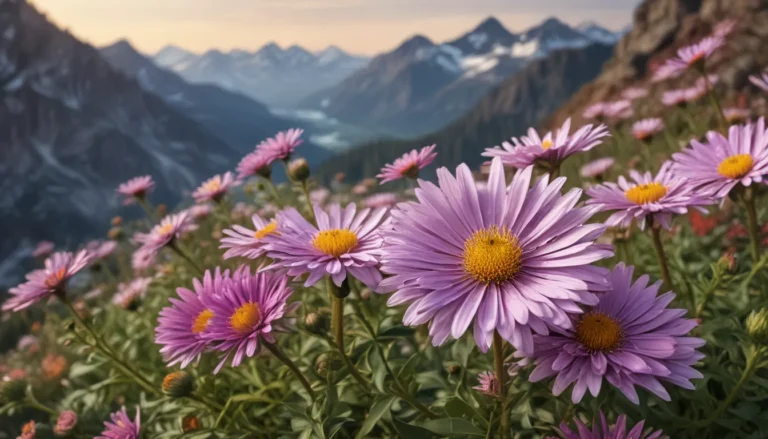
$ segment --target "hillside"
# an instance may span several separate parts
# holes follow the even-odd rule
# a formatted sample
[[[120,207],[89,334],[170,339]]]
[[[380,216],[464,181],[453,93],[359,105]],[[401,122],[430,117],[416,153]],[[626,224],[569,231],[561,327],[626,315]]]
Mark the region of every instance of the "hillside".
[[[336,157],[320,166],[317,172],[325,178],[330,178],[338,172],[344,172],[351,181],[375,175],[383,165],[415,147],[436,143],[438,155],[435,164],[453,166],[463,162],[476,167],[485,160],[480,154],[484,148],[491,147],[511,136],[523,133],[528,127],[533,126],[557,108],[583,85],[593,79],[600,73],[603,63],[610,58],[613,47],[594,43],[586,48],[555,51],[547,57],[533,62],[520,72],[489,92],[468,114],[441,130],[413,141],[393,142],[382,142],[365,145]]]

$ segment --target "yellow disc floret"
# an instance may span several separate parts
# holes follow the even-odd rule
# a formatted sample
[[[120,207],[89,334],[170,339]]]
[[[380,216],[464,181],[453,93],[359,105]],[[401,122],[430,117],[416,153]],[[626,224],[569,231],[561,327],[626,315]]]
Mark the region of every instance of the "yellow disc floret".
[[[722,161],[719,165],[717,170],[719,174],[727,178],[738,179],[743,177],[750,172],[754,164],[752,156],[749,154],[740,154],[738,155],[730,156]]]
[[[487,284],[492,283],[502,283],[512,278],[519,272],[522,262],[522,249],[516,236],[506,229],[495,226],[479,230],[472,234],[464,243],[463,264],[465,271],[476,280]]]
[[[277,222],[273,220],[265,226],[254,233],[254,238],[258,239],[262,239],[266,236],[272,234],[279,234],[277,231]]]
[[[233,329],[242,334],[246,334],[252,331],[260,323],[261,317],[260,307],[258,303],[247,302],[239,307],[232,315],[230,318],[230,324]]]
[[[201,312],[197,316],[194,321],[191,329],[194,334],[198,334],[206,329],[211,318],[213,318],[214,314],[210,309],[206,309]]]
[[[602,312],[587,312],[576,326],[576,337],[581,344],[591,351],[610,351],[620,346],[623,338],[622,330],[616,319]]]
[[[355,233],[346,228],[344,229],[333,229],[320,231],[311,242],[314,247],[322,252],[335,257],[339,257],[353,249],[358,244],[358,239]]]
[[[663,198],[667,193],[667,187],[657,182],[651,182],[653,183],[644,184],[633,187],[629,189],[625,192],[625,197],[632,202],[639,205],[656,202]]]

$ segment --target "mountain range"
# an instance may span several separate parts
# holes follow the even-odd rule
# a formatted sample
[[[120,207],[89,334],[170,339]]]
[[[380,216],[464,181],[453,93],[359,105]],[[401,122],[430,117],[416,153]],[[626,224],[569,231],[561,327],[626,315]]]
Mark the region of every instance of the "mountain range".
[[[533,61],[544,58],[554,51],[569,48],[583,48],[593,43],[614,44],[620,35],[590,23],[574,28],[552,17],[520,34],[511,33],[496,19],[491,17],[483,21],[475,28],[454,40],[436,44],[425,36],[417,35],[407,40],[394,50],[373,58],[369,64],[330,89],[323,90],[302,101],[299,106],[321,110],[329,116],[348,123],[377,128],[399,136],[416,136],[439,129],[469,111],[486,93]]]
[[[239,49],[226,52],[214,49],[199,55],[176,46],[166,46],[151,58],[159,66],[173,71],[189,82],[215,84],[228,90],[238,92],[277,108],[291,107],[298,101],[315,92],[335,85],[354,72],[367,64],[368,58],[349,54],[334,45],[316,54],[296,45],[283,49],[275,43],[269,43],[254,52]]]

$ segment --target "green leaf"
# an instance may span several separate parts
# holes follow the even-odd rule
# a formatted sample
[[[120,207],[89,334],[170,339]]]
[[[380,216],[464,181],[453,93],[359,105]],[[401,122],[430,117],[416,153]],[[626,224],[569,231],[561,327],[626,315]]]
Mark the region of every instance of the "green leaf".
[[[417,352],[418,353],[413,354],[401,368],[397,374],[398,378],[407,382],[410,381],[409,378],[413,377],[418,361],[422,354]]]
[[[424,424],[424,428],[440,435],[449,436],[485,436],[485,432],[466,419],[458,418],[444,418],[429,421]]]
[[[392,339],[396,339],[410,337],[413,335],[414,331],[412,328],[400,325],[386,329],[377,335],[378,340]]]
[[[444,409],[447,415],[452,418],[460,418],[466,416],[471,417],[481,422],[485,425],[487,425],[487,420],[482,417],[476,409],[460,398],[452,398],[445,404]]]
[[[371,349],[368,353],[368,362],[371,369],[373,373],[373,380],[374,384],[379,391],[384,391],[384,383],[386,376],[387,372],[385,366],[379,353],[374,350],[376,349]]]
[[[408,439],[431,439],[435,437],[430,431],[423,428],[411,424],[405,423],[396,419],[393,419],[393,422],[398,433],[401,438]]]
[[[356,436],[356,438],[364,438],[366,434],[373,430],[376,424],[389,409],[396,398],[393,396],[385,396],[376,400],[369,411],[367,417],[363,423],[360,430]]]

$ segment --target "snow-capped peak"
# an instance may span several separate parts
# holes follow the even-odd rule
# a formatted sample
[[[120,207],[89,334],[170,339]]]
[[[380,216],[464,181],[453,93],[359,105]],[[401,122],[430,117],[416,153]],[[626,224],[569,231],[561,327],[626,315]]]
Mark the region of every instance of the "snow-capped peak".
[[[175,45],[167,45],[157,52],[153,57],[155,63],[162,67],[171,67],[185,61],[191,57],[197,56],[193,52]]]

